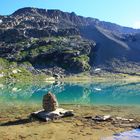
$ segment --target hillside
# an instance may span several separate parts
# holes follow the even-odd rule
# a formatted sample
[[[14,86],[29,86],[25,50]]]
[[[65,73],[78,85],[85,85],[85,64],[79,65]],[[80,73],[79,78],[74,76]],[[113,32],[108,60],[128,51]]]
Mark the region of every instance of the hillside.
[[[119,25],[107,22],[101,21],[97,19],[78,16],[74,13],[69,13],[63,12],[59,10],[49,10],[33,8],[27,7],[28,8],[23,8],[16,11],[12,14],[7,16],[0,16],[0,56],[1,70],[7,67],[15,67],[17,66],[22,67],[34,74],[40,73],[44,73],[48,75],[52,75],[56,74],[63,75],[75,74],[87,71],[92,74],[97,67],[105,71],[128,73],[138,73],[140,70],[140,30],[131,28],[123,27]]]

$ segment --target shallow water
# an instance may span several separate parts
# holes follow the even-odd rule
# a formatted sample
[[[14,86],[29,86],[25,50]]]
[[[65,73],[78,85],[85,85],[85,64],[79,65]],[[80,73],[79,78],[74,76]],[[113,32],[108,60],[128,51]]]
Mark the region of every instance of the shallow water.
[[[0,103],[6,106],[16,105],[20,105],[34,104],[41,105],[43,95],[50,91],[55,94],[60,104],[69,104],[96,105],[107,105],[116,106],[121,105],[121,106],[125,105],[136,106],[140,106],[140,83],[127,83],[123,82],[103,83],[82,83],[78,84],[66,83],[57,82],[59,83],[49,84],[45,84],[43,83],[39,85],[37,84],[18,84],[4,85],[0,87]]]

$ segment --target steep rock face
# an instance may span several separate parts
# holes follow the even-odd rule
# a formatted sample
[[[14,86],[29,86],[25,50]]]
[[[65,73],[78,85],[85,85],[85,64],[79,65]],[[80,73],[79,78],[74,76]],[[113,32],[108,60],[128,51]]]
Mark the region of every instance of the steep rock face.
[[[22,63],[26,61],[30,62],[36,69],[53,69],[54,67],[58,67],[69,73],[77,73],[87,71],[89,71],[93,68],[100,67],[104,69],[113,71],[117,69],[118,71],[122,71],[125,67],[130,69],[130,72],[133,66],[137,68],[133,71],[139,71],[140,53],[140,30],[124,27],[112,23],[101,21],[97,19],[78,16],[74,13],[69,13],[58,10],[49,10],[26,7],[18,10],[11,15],[7,16],[0,16],[0,57],[6,58],[7,60]]]

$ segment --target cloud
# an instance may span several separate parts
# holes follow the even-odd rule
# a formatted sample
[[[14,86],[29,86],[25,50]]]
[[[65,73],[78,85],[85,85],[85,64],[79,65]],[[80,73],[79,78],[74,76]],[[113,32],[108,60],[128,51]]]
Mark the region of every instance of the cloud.
[[[140,20],[133,23],[133,28],[140,29]]]

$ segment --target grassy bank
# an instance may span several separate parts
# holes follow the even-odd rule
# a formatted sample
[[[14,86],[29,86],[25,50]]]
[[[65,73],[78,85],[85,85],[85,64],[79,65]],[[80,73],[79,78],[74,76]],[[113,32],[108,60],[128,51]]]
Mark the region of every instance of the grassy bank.
[[[31,70],[28,70],[33,68],[31,64],[28,62],[24,62],[21,64],[19,64],[15,62],[10,62],[5,59],[1,58],[0,59],[0,82],[3,83],[15,83],[19,82],[24,83],[24,82],[28,83],[37,82],[51,82],[55,81],[72,82],[100,82],[113,81],[117,81],[136,82],[140,82],[140,73],[130,74],[118,73],[100,72],[93,74],[95,75],[90,75],[90,73],[88,72],[81,73],[79,74],[75,74],[68,76],[64,76],[63,78],[57,79],[51,76],[49,76],[42,72],[35,73],[35,71],[34,69],[31,73]]]

